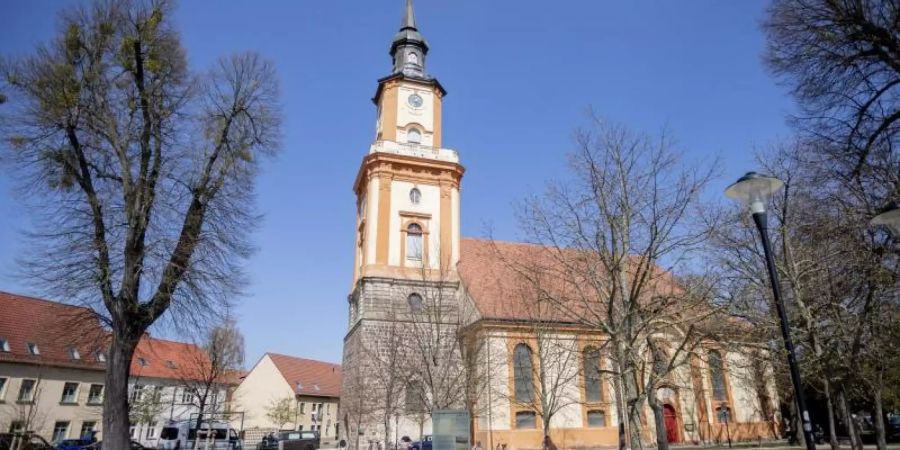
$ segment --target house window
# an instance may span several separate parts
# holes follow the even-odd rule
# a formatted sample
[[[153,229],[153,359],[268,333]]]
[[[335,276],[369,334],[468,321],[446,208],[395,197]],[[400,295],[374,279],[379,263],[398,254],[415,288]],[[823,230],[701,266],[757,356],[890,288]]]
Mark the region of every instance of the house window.
[[[80,353],[75,347],[69,349],[69,352],[71,359],[76,360],[80,360],[81,358]]]
[[[406,411],[410,413],[422,413],[426,411],[425,398],[425,394],[421,381],[415,380],[410,382],[406,389],[405,400]]]
[[[176,363],[175,362],[171,360],[167,360],[166,363],[166,367],[172,369],[176,369],[177,367]]]
[[[299,405],[299,412],[300,414],[304,414],[305,412],[305,402],[301,402]]]
[[[411,128],[407,133],[407,141],[410,143],[416,144],[420,144],[421,142],[421,133],[418,129],[414,128]]]
[[[192,404],[194,401],[194,396],[192,391],[186,388],[185,388],[182,393],[181,399],[181,403],[186,404]]]
[[[135,403],[141,400],[142,398],[143,390],[143,386],[141,385],[134,385],[132,389],[130,401],[131,403]]]
[[[0,338],[0,351],[5,352],[10,352],[10,348],[9,341],[5,339]]]
[[[536,428],[536,413],[532,411],[520,411],[515,413],[515,427],[518,429],[532,429]]]
[[[156,431],[155,424],[150,424],[148,426],[146,435],[147,439],[155,439],[156,437]]]
[[[7,384],[8,379],[6,378],[0,378],[0,403],[2,403],[5,397],[5,388]]]
[[[95,430],[96,426],[96,421],[86,421],[82,423],[81,430],[78,437],[86,438],[90,438]]]
[[[77,397],[78,383],[65,383],[63,389],[62,396],[60,402],[66,404],[73,404],[77,403]]]
[[[408,260],[422,261],[423,241],[423,234],[421,226],[415,223],[413,223],[408,225],[407,230],[407,247],[406,251]]]
[[[519,344],[515,347],[514,354],[514,370],[515,400],[524,403],[531,403],[534,399],[533,371],[532,352],[529,346],[525,344]]]
[[[96,353],[96,358],[98,362],[105,363],[107,359],[105,353],[99,351],[97,352]]]
[[[298,425],[298,431],[303,431],[304,427],[304,425],[300,424],[302,425]]]
[[[10,423],[9,432],[12,433],[23,433],[25,430],[25,426],[23,421],[13,421]]]
[[[722,401],[727,401],[726,383],[724,374],[722,356],[718,351],[710,351],[708,354],[709,366],[712,389],[713,400]]]
[[[423,300],[421,296],[416,293],[411,293],[408,298],[408,302],[410,309],[412,313],[421,313],[424,307],[423,304]]]
[[[586,347],[583,353],[583,359],[585,379],[585,400],[588,402],[602,402],[603,400],[601,369],[601,352],[595,347]]]
[[[66,438],[68,431],[69,425],[69,421],[57,421],[54,425],[51,441],[56,442],[60,441]]]
[[[588,427],[594,427],[592,428],[601,427],[606,427],[606,421],[605,412],[601,410],[592,410],[587,412],[587,417]]]
[[[22,402],[32,402],[34,399],[34,393],[36,382],[36,380],[30,379],[24,379],[21,383],[17,401]]]
[[[731,412],[729,407],[725,405],[722,405],[716,408],[716,417],[718,423],[725,424],[731,422]]]
[[[129,430],[129,435],[132,439],[136,438],[136,435],[137,429],[135,426],[131,426]]]
[[[35,343],[27,343],[27,348],[30,354],[33,355],[40,355],[40,351],[38,345]]]
[[[89,389],[87,403],[90,404],[101,404],[103,397],[103,384],[91,384]]]
[[[139,357],[138,360],[139,365],[143,367],[145,367],[148,365],[148,361],[143,357]]]

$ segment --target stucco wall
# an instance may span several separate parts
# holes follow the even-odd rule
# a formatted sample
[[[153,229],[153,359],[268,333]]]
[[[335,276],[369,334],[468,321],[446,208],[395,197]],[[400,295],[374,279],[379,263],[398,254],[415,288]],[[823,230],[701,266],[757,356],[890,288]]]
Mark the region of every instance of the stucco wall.
[[[285,398],[294,398],[294,392],[268,355],[264,355],[256,365],[246,376],[235,390],[233,397],[236,408],[244,411],[244,429],[261,428],[267,429],[276,428],[281,428],[281,424],[274,424],[266,416],[269,406],[275,401]]]

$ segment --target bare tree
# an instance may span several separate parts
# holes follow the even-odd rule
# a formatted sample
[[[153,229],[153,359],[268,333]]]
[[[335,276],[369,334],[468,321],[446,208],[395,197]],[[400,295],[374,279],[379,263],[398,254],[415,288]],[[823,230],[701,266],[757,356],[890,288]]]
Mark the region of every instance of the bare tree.
[[[534,260],[523,259],[517,262],[519,275],[541,291],[542,301],[549,302],[564,320],[585,325],[606,337],[609,358],[612,362],[613,381],[623,446],[626,434],[631,448],[642,449],[640,410],[642,392],[635,376],[642,348],[657,319],[674,316],[670,311],[683,300],[685,305],[698,303],[680,292],[670,274],[697,250],[708,232],[701,224],[692,222],[692,209],[698,205],[700,194],[715,170],[715,164],[706,164],[703,170],[682,165],[670,137],[664,133],[657,137],[639,134],[592,116],[591,128],[576,133],[577,148],[570,157],[571,178],[551,185],[543,196],[530,199],[521,206],[520,223],[528,241],[541,245],[541,257]]]
[[[863,176],[871,167],[873,161],[889,159],[897,142],[897,133],[900,128],[900,35],[897,31],[897,24],[900,19],[900,7],[895,0],[777,0],[771,4],[764,26],[768,36],[767,62],[772,71],[791,88],[802,109],[795,124],[812,136],[827,143],[832,157],[843,160],[842,178],[853,179]]]
[[[250,253],[246,232],[257,220],[251,208],[253,183],[260,159],[272,155],[278,147],[280,118],[274,67],[253,52],[221,58],[207,74],[192,74],[172,23],[173,5],[165,0],[115,0],[69,10],[63,15],[58,36],[26,58],[6,61],[2,67],[7,98],[1,125],[13,173],[20,181],[24,196],[34,208],[33,247],[28,256],[30,275],[54,297],[91,306],[111,327],[104,405],[104,438],[112,448],[125,448],[128,444],[127,385],[132,355],[140,337],[169,310],[176,313],[168,317],[199,321],[225,309],[217,306],[238,291],[243,281],[239,261]]]
[[[244,339],[233,320],[227,319],[224,323],[209,330],[202,348],[196,347],[190,350],[184,359],[186,364],[177,368],[181,387],[190,394],[191,403],[197,410],[196,428],[199,429],[203,420],[208,420],[224,412],[225,398],[230,378],[244,366]]]
[[[21,436],[14,436],[10,448],[14,450],[18,450],[25,447],[27,441],[25,435],[43,427],[49,413],[40,408],[40,399],[43,388],[43,366],[39,366],[38,372],[34,378],[22,379],[22,383],[30,382],[30,389],[24,390],[21,386],[19,396],[15,401],[8,404],[0,404],[0,410],[10,423],[10,432],[22,432]]]
[[[296,403],[293,397],[288,396],[278,399],[272,399],[269,403],[266,410],[266,418],[271,422],[275,424],[279,429],[283,429],[285,424],[293,422],[295,418],[295,411]]]

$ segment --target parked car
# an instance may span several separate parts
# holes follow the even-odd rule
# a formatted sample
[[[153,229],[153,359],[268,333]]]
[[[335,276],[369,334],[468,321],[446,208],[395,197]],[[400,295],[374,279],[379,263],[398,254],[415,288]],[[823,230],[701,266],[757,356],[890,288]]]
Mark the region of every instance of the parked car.
[[[96,443],[96,440],[92,438],[81,438],[79,439],[65,439],[61,441],[56,444],[56,450],[82,450],[89,449],[92,444]]]
[[[424,436],[424,441],[414,441],[411,446],[412,449],[417,450],[432,450],[432,437],[433,436],[429,435]]]
[[[144,446],[135,440],[130,441],[130,446],[128,450],[153,450]],[[85,446],[85,450],[102,450],[102,441],[98,441],[86,447]]]
[[[23,434],[19,433],[0,433],[0,450],[9,450],[14,440],[25,439],[25,443],[19,448],[22,450],[53,450],[53,446],[40,436],[32,433],[27,433]]]
[[[888,418],[886,424],[886,437],[889,442],[900,442],[900,415],[893,415]]]
[[[280,450],[279,443],[283,443],[283,450],[317,450],[320,446],[320,437],[317,431],[282,431],[284,432],[272,433],[264,438],[257,446],[257,450]]]
[[[198,444],[197,450],[242,450],[242,444],[236,432],[228,423],[215,421],[211,422],[202,422],[198,429],[194,421],[181,421],[172,423],[163,427],[156,448],[162,450],[193,449],[195,440]]]

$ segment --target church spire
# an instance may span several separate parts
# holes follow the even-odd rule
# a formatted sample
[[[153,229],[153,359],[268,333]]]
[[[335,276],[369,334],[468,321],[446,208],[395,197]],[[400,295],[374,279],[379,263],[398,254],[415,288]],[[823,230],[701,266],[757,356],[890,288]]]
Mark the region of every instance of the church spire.
[[[401,73],[408,76],[419,78],[425,78],[425,57],[428,51],[428,45],[416,26],[412,0],[406,0],[406,3],[400,29],[393,39],[390,51],[393,61],[393,73]]]

